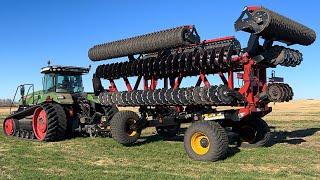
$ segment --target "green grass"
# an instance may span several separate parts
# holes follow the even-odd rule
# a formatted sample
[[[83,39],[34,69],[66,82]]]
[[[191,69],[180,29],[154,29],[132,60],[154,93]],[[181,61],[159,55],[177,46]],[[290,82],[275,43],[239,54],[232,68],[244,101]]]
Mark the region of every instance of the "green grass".
[[[119,179],[207,179],[217,178],[222,179],[228,178],[231,179],[285,179],[289,178],[300,179],[319,179],[320,175],[320,121],[308,120],[309,116],[303,119],[291,123],[269,119],[268,124],[275,127],[274,140],[277,143],[268,148],[247,149],[241,148],[230,148],[229,157],[225,160],[217,162],[199,162],[189,159],[184,150],[182,142],[164,141],[156,136],[147,137],[146,141],[132,147],[125,147],[118,144],[110,138],[85,138],[81,137],[60,142],[50,143],[44,143],[18,140],[14,138],[7,138],[0,134],[0,178],[5,179],[72,179]],[[293,116],[298,115],[293,113],[288,113]]]

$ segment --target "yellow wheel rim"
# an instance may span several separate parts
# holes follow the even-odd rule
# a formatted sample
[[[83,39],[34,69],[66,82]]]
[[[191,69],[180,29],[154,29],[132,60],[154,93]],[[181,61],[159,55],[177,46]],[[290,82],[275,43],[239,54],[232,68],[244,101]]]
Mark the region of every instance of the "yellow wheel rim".
[[[194,152],[199,155],[203,155],[207,153],[208,152],[210,147],[210,143],[209,139],[204,133],[200,132],[197,132],[193,134],[191,138],[191,147]]]
[[[129,136],[131,137],[136,135],[137,133],[138,132],[134,130],[130,130],[128,133]]]
[[[137,131],[133,129],[130,128],[130,126],[135,124],[137,122],[133,119],[128,119],[126,123],[126,129],[128,136],[132,137],[136,135],[137,133]]]

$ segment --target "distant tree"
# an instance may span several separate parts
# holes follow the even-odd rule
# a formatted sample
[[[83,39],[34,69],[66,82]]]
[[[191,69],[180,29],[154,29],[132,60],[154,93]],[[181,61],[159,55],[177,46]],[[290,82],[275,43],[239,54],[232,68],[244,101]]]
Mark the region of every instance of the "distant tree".
[[[2,107],[7,106],[11,106],[12,102],[12,100],[7,98],[8,99],[0,99],[0,106]]]

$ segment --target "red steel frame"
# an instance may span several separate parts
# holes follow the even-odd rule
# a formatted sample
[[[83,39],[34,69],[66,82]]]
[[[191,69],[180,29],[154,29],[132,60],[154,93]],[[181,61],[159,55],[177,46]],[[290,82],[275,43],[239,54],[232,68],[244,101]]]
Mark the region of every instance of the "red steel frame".
[[[261,113],[262,116],[271,112],[271,108],[266,105],[260,105],[259,102],[258,94],[266,90],[267,86],[266,67],[257,66],[252,58],[246,53],[241,56],[236,57],[232,58],[232,61],[243,65],[243,73],[238,73],[237,76],[238,79],[242,79],[244,83],[242,87],[237,91],[244,96],[246,100],[246,105],[244,106],[239,105],[240,109],[239,108],[238,115],[240,119],[251,114],[252,113]],[[137,90],[141,82],[141,79],[143,79],[143,90],[155,90],[158,84],[158,80],[154,77],[147,79],[141,76],[138,76],[133,89],[127,77],[124,77],[123,80],[125,84],[128,91]],[[227,73],[228,77],[226,78],[224,73],[221,72],[217,73],[221,79],[223,83],[229,87],[230,89],[234,89],[234,71],[230,69]],[[207,78],[205,73],[201,72],[199,75],[198,80],[195,86],[199,86],[203,83],[207,87],[212,86]],[[173,83],[169,85],[175,89],[179,88],[181,83],[183,79],[183,74],[180,75],[171,79]],[[109,80],[110,85],[108,90],[111,92],[117,92],[118,90],[114,81],[115,80]],[[168,88],[168,78],[164,78],[164,88]],[[182,106],[176,106],[178,111],[182,111]]]

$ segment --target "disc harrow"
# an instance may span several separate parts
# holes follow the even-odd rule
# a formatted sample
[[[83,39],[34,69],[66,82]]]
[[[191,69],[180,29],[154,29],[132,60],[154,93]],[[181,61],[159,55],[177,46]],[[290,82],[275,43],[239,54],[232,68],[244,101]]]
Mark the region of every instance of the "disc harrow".
[[[288,102],[288,101],[293,99],[293,96],[294,94],[292,89],[288,84],[284,83],[270,83],[272,84],[268,84],[267,89],[267,93],[268,97],[271,102]]]
[[[119,106],[177,106],[200,105],[226,105],[253,106],[257,107],[262,101],[282,102],[291,100],[293,96],[292,88],[288,84],[282,83],[267,83],[266,68],[273,68],[279,65],[289,67],[295,67],[301,64],[303,59],[302,54],[297,50],[273,44],[274,40],[283,42],[289,45],[293,44],[310,45],[315,41],[316,36],[313,30],[299,23],[265,8],[257,6],[246,7],[235,23],[235,29],[251,33],[247,48],[242,49],[238,40],[234,37],[219,38],[200,42],[200,38],[193,26],[184,26],[99,45],[95,46],[89,50],[89,58],[94,61],[119,57],[128,56],[128,61],[98,65],[93,80],[95,92],[103,104],[108,105],[115,104]],[[182,79],[188,76],[198,76],[198,83],[193,87],[180,87]],[[211,85],[206,76],[209,74],[217,75],[222,79],[223,85]],[[127,88],[125,91],[119,91],[115,83],[115,79],[123,79]],[[234,88],[234,73],[237,73],[237,78],[243,81],[243,85],[238,88]],[[109,89],[105,90],[100,79],[107,79],[110,83]],[[127,77],[138,77],[133,89]],[[157,87],[157,82],[160,78],[164,81],[164,87]],[[141,79],[143,83],[143,90],[138,90]],[[259,37],[264,39],[264,44],[260,45]],[[283,82],[283,78],[278,78],[279,82]],[[267,94],[266,100],[259,98],[264,98]]]
[[[262,54],[266,60],[265,62],[275,66],[280,65],[288,67],[294,67],[300,65],[303,59],[302,54],[297,50],[295,50],[281,46],[276,45],[269,48],[264,52]]]
[[[181,88],[173,89],[172,88],[168,89],[144,90],[125,91],[117,92],[106,92],[102,93],[99,97],[101,102],[106,105],[116,104],[120,106],[133,106],[146,105],[146,106],[163,105],[169,106],[178,105],[229,105],[238,101],[237,103],[241,102],[243,103],[244,98],[239,98],[238,92],[230,89],[227,86],[221,85],[220,86],[200,87]],[[238,96],[235,95],[238,94]]]
[[[142,58],[130,61],[124,62],[101,65],[96,69],[96,75],[98,78],[111,79],[118,79],[122,77],[140,76],[144,76],[148,78],[154,76],[158,78],[161,78],[179,75],[181,72],[185,76],[193,76],[202,72],[204,72],[208,74],[217,72],[226,71],[231,66],[232,56],[239,54],[241,49],[239,41],[233,37],[213,42],[204,42],[200,44],[182,48],[174,49],[170,51],[165,51],[154,54],[149,54]]]

